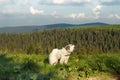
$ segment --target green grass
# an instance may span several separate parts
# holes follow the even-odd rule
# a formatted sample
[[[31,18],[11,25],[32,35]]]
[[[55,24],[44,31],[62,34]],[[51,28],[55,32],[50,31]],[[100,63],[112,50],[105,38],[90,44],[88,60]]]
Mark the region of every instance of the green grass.
[[[96,54],[92,55],[88,54],[84,55],[76,55],[72,54],[70,57],[68,64],[64,65],[56,64],[58,65],[54,66],[49,65],[48,60],[48,55],[39,55],[33,54],[29,55],[23,54],[6,54],[0,55],[0,80],[8,79],[13,80],[62,80],[67,79],[74,75],[77,79],[81,79],[81,78],[93,76],[100,73],[107,73],[115,75],[119,75],[120,73],[120,56],[119,52],[118,54],[112,53],[114,54]]]

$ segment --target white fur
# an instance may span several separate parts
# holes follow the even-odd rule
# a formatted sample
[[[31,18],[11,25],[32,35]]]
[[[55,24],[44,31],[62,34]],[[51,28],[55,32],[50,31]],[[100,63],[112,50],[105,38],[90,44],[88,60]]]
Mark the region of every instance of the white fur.
[[[66,48],[58,49],[57,48],[52,50],[52,51],[49,56],[49,63],[52,65],[54,65],[58,63],[59,61],[61,65],[62,64],[66,64],[68,61],[69,57],[71,53],[72,52],[73,52],[75,46],[71,44],[70,44],[66,46],[69,46],[69,50],[66,50]]]

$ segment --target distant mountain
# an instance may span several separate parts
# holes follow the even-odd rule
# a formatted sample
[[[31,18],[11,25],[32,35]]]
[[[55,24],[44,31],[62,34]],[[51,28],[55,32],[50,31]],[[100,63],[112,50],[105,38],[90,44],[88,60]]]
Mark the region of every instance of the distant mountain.
[[[96,22],[98,23],[92,23],[80,24],[80,26],[103,26],[108,25],[110,24],[104,23]]]
[[[10,27],[4,27],[0,28],[0,33],[16,33],[29,32],[33,32],[41,30],[50,29],[64,28],[76,27],[74,26],[79,27],[84,27],[97,26],[103,26],[108,25],[110,24],[103,23],[97,22],[99,23],[93,23],[79,24],[68,24],[64,23],[56,24],[45,25],[37,26],[24,26]]]

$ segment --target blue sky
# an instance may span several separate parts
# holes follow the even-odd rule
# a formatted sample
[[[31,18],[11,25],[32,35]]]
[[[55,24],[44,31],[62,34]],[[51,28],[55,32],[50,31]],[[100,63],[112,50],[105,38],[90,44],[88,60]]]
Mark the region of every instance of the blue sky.
[[[80,24],[94,22],[103,22],[113,24],[120,24],[120,0],[0,0],[0,27],[12,26],[16,26],[33,25],[42,25],[58,23],[63,23]]]

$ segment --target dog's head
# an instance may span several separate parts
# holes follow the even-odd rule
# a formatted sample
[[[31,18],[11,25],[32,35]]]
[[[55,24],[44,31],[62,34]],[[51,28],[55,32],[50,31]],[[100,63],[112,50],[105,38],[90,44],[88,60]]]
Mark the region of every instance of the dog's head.
[[[71,52],[69,53],[73,52],[75,45],[71,44],[69,44],[65,46],[66,51]]]

